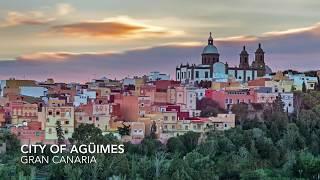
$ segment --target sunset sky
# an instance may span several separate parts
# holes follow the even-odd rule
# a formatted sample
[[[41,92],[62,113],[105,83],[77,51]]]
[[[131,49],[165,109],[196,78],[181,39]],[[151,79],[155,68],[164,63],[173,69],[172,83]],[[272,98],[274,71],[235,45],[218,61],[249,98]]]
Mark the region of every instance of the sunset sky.
[[[305,70],[320,69],[320,0],[270,0],[266,1],[252,0],[161,0],[157,1],[147,0],[71,0],[67,1],[49,0],[0,0],[0,79],[5,79],[11,77],[44,80],[51,77],[59,81],[86,81],[90,79],[105,76],[112,78],[121,78],[126,76],[141,75],[156,70],[174,75],[176,65],[183,63],[200,63],[200,55],[203,47],[207,42],[209,32],[213,33],[214,41],[220,53],[221,61],[234,65],[238,64],[240,51],[243,45],[247,46],[252,62],[253,54],[260,41],[266,53],[266,62],[273,70],[290,69]]]

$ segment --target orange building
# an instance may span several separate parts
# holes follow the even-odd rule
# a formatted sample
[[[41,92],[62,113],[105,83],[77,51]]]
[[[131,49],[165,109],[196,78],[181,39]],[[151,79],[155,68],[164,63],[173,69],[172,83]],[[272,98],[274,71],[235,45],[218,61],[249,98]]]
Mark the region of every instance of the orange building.
[[[127,96],[121,95],[116,97],[115,96],[114,102],[120,104],[120,110],[122,117],[123,120],[126,121],[137,121],[137,120],[139,116],[139,112],[138,97],[136,96]]]

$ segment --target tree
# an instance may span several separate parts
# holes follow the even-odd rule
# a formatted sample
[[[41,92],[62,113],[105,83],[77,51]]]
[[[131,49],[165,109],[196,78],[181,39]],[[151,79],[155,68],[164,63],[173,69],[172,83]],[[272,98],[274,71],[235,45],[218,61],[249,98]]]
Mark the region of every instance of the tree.
[[[130,134],[130,125],[128,125],[128,126],[123,123],[122,122],[123,127],[118,127],[118,131],[121,136],[131,135]]]
[[[60,121],[56,121],[56,128],[57,136],[58,144],[63,144],[65,143],[65,139],[63,130],[61,126],[61,122]]]
[[[96,144],[103,143],[104,141],[104,136],[102,135],[102,131],[98,128],[93,125],[95,124],[80,124],[75,130],[72,136],[72,139],[78,144],[87,144],[91,142]]]
[[[225,112],[225,110],[221,108],[217,102],[209,98],[207,98],[205,97],[198,101],[197,102],[197,109],[201,110],[201,116],[204,117],[216,116],[218,113]]]
[[[156,123],[157,122],[153,121],[151,126],[150,135],[152,139],[156,139],[157,137],[156,133],[157,129]]]
[[[166,146],[167,144],[167,151],[173,153],[177,153],[183,155],[186,153],[186,148],[182,142],[181,142],[180,138],[176,137],[173,137],[168,140]]]
[[[276,97],[276,101],[275,99],[274,102],[272,104],[272,108],[273,112],[279,112],[283,113],[284,111],[284,104],[280,95]]]
[[[235,115],[236,113],[237,118],[241,125],[242,125],[242,122],[246,119],[247,119],[249,111],[248,110],[248,104],[244,103],[239,103],[241,104],[235,104],[232,106],[232,110],[231,110]]]
[[[302,92],[305,93],[307,92],[306,85],[304,81],[303,80],[302,87]]]
[[[186,148],[187,152],[190,152],[196,148],[198,144],[198,139],[199,141],[200,134],[192,131],[188,131],[187,133],[183,134],[183,135],[178,137],[184,145]]]

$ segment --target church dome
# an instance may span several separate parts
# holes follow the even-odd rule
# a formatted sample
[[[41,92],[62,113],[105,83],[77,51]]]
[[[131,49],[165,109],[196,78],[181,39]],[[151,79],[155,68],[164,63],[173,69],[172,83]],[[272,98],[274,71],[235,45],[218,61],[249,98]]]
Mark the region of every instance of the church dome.
[[[203,54],[218,54],[218,52],[217,48],[213,45],[207,45],[203,50]]]
[[[213,45],[213,39],[210,31],[210,35],[208,39],[208,44],[205,48],[204,46],[203,53],[201,54],[218,54],[218,48],[217,50],[216,46]]]

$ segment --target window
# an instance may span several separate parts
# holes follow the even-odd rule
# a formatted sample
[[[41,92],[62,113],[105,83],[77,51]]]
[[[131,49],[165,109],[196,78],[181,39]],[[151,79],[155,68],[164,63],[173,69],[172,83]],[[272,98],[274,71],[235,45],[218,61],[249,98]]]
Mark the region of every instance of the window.
[[[225,99],[225,103],[228,103],[228,99]]]
[[[178,75],[180,75],[178,71],[177,75],[177,79],[180,79],[180,76]]]
[[[185,128],[185,130],[188,130],[188,125],[186,125]]]
[[[92,117],[89,117],[89,121],[92,121]]]
[[[164,129],[167,129],[167,125],[164,125]]]
[[[232,104],[233,102],[233,100],[231,99],[229,99],[229,103]]]
[[[49,110],[48,115],[52,115],[52,111],[50,111]]]
[[[196,78],[199,78],[199,71],[196,71]]]
[[[99,117],[96,117],[96,121],[99,121]]]
[[[292,105],[293,104],[289,103],[288,106],[291,107]]]
[[[164,116],[164,120],[167,121],[168,119],[168,117],[166,116]]]
[[[224,125],[226,129],[227,125],[227,124]]]
[[[79,120],[82,121],[82,116],[81,117],[80,115]]]
[[[69,121],[65,121],[65,124],[69,124]]]
[[[172,125],[172,129],[175,129],[175,125]]]
[[[172,116],[172,121],[175,121],[175,116]]]
[[[48,117],[46,121],[49,122],[50,122],[50,121]]]
[[[68,129],[65,129],[64,133],[67,134],[68,134]]]
[[[205,74],[205,78],[208,78],[208,72],[206,70]]]
[[[52,130],[53,129],[49,128],[48,133],[51,134],[52,134]]]
[[[56,111],[56,115],[60,115],[60,111]]]

